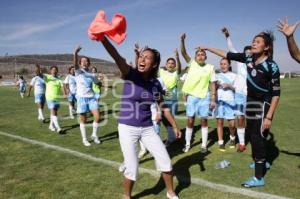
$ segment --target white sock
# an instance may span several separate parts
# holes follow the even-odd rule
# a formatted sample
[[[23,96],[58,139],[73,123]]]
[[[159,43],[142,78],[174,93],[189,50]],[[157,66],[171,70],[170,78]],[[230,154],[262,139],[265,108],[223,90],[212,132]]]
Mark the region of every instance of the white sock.
[[[99,123],[93,122],[93,129],[92,136],[94,137],[98,137],[97,134],[97,130],[99,126]]]
[[[186,127],[185,138],[186,144],[187,145],[185,146],[190,145],[192,135],[193,129],[193,128]]]
[[[44,119],[43,112],[41,108],[38,108],[38,110],[39,118]]]
[[[59,129],[60,129],[60,127],[58,123],[58,119],[57,116],[53,116],[55,115],[51,116],[52,118],[53,123],[56,128]]]
[[[70,104],[69,106],[69,112],[70,116],[73,116],[73,108]]]
[[[49,128],[54,128],[53,122],[52,115],[50,115],[50,121]]]
[[[208,127],[203,127],[201,128],[202,138],[202,148],[206,148],[207,144],[208,136]]]
[[[21,97],[22,99],[24,95],[23,93],[20,93]]]
[[[86,136],[86,132],[85,125],[84,123],[80,123],[80,130],[82,138],[82,140],[87,140]]]
[[[139,140],[140,146],[140,150],[142,151],[146,151],[146,147],[144,145],[141,140]]]
[[[237,128],[237,132],[239,141],[239,144],[244,145],[245,145],[245,128]]]
[[[232,135],[230,135],[230,140],[235,140],[236,137]]]
[[[224,140],[219,140],[218,143],[219,145],[223,145],[224,144]]]

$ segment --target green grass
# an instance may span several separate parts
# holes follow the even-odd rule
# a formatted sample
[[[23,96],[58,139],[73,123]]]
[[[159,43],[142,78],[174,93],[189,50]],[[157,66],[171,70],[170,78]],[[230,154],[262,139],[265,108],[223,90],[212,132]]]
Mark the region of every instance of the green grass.
[[[0,198],[120,198],[122,194],[122,175],[115,169],[111,167],[39,147],[23,143],[0,135]],[[48,131],[48,124],[42,124],[37,121],[37,112],[32,97],[21,100],[16,89],[9,87],[0,87],[0,131],[6,132],[45,142],[85,153],[90,155],[120,162],[123,160],[117,135],[117,122],[112,116],[113,111],[108,112],[108,123],[100,129],[99,134],[103,142],[101,145],[93,145],[85,148],[82,144],[77,120],[61,120],[60,123],[63,128],[68,129],[64,135],[59,135]],[[282,80],[282,94],[279,107],[276,113],[271,130],[275,140],[268,145],[273,159],[272,169],[266,175],[266,186],[252,190],[263,192],[295,198],[300,198],[300,175],[299,160],[300,147],[299,143],[300,123],[299,103],[300,97],[300,80],[296,79]],[[205,157],[201,157],[199,150],[200,131],[195,132],[193,147],[186,155],[181,152],[184,142],[180,141],[170,148],[175,175],[205,179],[212,182],[224,184],[240,188],[240,183],[252,175],[253,171],[248,168],[251,158],[251,146],[247,145],[247,150],[241,154],[229,149],[224,153],[219,152],[215,142],[215,121],[210,119],[209,123],[212,139],[209,154]],[[160,180],[146,174],[141,174],[133,192],[144,198],[165,198],[165,190],[160,184],[154,187]],[[226,193],[195,185],[176,186],[181,198],[199,198],[200,194],[204,198],[246,198],[240,195]],[[231,166],[223,170],[215,170],[213,165],[224,159],[231,161]],[[152,158],[147,156],[141,160],[141,167],[156,169]],[[115,101],[120,101],[109,93],[102,101],[109,104],[109,111]],[[68,113],[67,106],[62,105],[58,115],[64,118]],[[176,120],[181,128],[185,129],[185,118]],[[165,129],[163,128],[162,137],[166,137]],[[87,132],[91,133],[92,128],[88,127]],[[179,112],[184,109],[181,105]],[[120,92],[121,86],[116,89]],[[49,116],[48,110],[44,112]]]

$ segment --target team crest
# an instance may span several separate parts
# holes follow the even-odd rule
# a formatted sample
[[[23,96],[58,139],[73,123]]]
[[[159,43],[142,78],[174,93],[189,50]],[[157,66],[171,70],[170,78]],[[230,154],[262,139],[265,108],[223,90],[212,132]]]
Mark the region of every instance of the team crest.
[[[257,72],[254,68],[251,73],[251,74],[254,78],[257,74]]]

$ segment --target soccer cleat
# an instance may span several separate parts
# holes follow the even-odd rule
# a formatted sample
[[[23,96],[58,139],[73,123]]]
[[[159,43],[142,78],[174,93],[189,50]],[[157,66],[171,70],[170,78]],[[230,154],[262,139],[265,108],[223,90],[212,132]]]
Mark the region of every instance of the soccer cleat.
[[[183,149],[183,152],[186,153],[189,151],[190,147],[190,145],[186,145]]]
[[[235,140],[231,140],[231,138],[228,145],[229,145],[229,148],[235,148]]]
[[[199,151],[203,154],[206,154],[208,151],[209,150],[205,147],[201,147],[201,151]]]
[[[61,128],[57,128],[56,132],[57,130],[57,133],[62,133],[62,129]]]
[[[49,130],[53,132],[55,132],[56,129],[54,128],[56,127],[50,126],[49,125]]]
[[[146,155],[147,151],[145,150],[140,150],[139,154],[138,155],[139,160],[140,159]]]
[[[76,118],[72,115],[70,115],[70,119],[73,119]]]
[[[270,169],[271,166],[269,162],[266,162],[265,164],[265,168],[268,169]],[[250,164],[249,167],[249,168],[254,169],[255,169],[255,163],[254,162]]]
[[[255,187],[264,186],[265,184],[265,182],[263,178],[259,179],[261,180],[258,179],[254,176],[252,177],[248,180],[241,184],[242,186],[248,188]]]
[[[125,168],[125,163],[124,162],[120,164],[119,169],[118,167],[119,172],[124,172],[126,167]]]
[[[227,151],[225,150],[225,146],[226,145],[222,144],[220,145],[219,146],[219,150],[223,152]]]
[[[100,144],[101,142],[97,136],[91,136],[91,138],[94,142],[96,144]]]
[[[83,145],[88,147],[91,146],[90,142],[86,140],[83,140]]]
[[[242,152],[246,150],[246,146],[244,145],[239,144],[238,147],[237,152]]]
[[[175,195],[176,196],[171,196],[167,191],[167,198],[170,199],[179,199],[179,197]]]

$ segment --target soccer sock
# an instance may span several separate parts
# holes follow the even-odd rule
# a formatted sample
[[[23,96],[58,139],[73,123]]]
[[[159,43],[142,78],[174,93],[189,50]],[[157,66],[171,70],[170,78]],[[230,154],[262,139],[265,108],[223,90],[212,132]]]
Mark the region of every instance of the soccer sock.
[[[70,104],[69,106],[69,112],[70,116],[73,116],[73,108]]]
[[[234,141],[236,137],[232,135],[230,135],[230,140],[233,140]]]
[[[255,176],[258,180],[262,180],[261,179],[264,175],[266,167],[265,169],[265,162],[267,161],[258,161],[256,162],[255,163]]]
[[[99,137],[97,136],[97,132],[99,125],[99,123],[93,122],[93,129],[92,136],[95,137]]]
[[[218,143],[219,145],[223,145],[224,144],[224,140],[219,140]]]
[[[60,127],[58,123],[58,119],[56,115],[55,117],[53,114],[52,118],[54,126],[58,129],[60,129]]]
[[[207,144],[208,136],[208,127],[203,127],[201,128],[202,138],[202,148],[206,148]]]
[[[80,130],[82,138],[82,140],[87,140],[86,136],[86,132],[85,125],[84,123],[80,123]]]
[[[38,108],[38,110],[39,118],[44,119],[43,112],[41,108]]]
[[[54,128],[53,122],[52,115],[50,115],[50,121],[49,128]]]
[[[24,96],[24,94],[22,93],[20,93],[22,99]]]
[[[193,129],[193,128],[186,127],[185,138],[186,144],[187,145],[185,146],[190,145],[192,135]]]
[[[245,128],[237,128],[237,132],[240,146],[241,145],[245,145]]]

